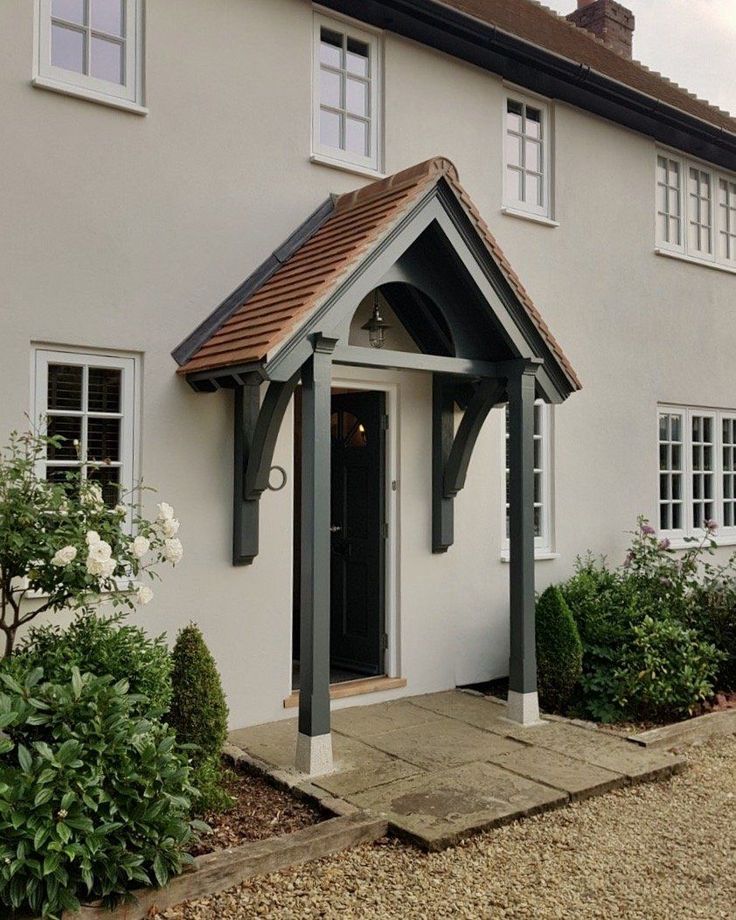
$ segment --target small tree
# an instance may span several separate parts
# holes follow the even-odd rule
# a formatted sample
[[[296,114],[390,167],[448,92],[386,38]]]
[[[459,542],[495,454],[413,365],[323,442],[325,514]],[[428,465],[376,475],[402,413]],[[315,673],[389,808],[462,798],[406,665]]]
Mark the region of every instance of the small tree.
[[[221,787],[222,776],[221,761],[222,749],[227,736],[228,710],[218,670],[199,628],[193,623],[179,632],[173,651],[173,669],[172,674],[173,700],[167,721],[175,728],[179,743],[192,745],[193,784],[201,794],[196,806],[199,812],[225,809],[230,803],[230,799]]]
[[[4,636],[4,648],[0,648],[0,658],[11,655],[19,629],[43,613],[70,608],[76,610],[92,609],[105,600],[113,606],[131,608],[151,601],[154,592],[138,580],[141,576],[156,577],[156,565],[166,562],[177,565],[184,551],[176,535],[180,526],[170,505],[161,502],[155,522],[141,517],[132,496],[122,496],[114,509],[104,503],[100,485],[86,475],[94,469],[84,463],[61,482],[50,482],[38,473],[49,447],[60,448],[64,438],[12,433],[8,446],[0,454],[0,630]],[[132,519],[136,536],[131,538],[125,526]]]
[[[579,633],[571,612],[558,586],[551,586],[539,598],[536,609],[536,628],[538,675],[540,692],[544,704],[554,709],[562,709],[569,703],[582,674],[583,649]]]

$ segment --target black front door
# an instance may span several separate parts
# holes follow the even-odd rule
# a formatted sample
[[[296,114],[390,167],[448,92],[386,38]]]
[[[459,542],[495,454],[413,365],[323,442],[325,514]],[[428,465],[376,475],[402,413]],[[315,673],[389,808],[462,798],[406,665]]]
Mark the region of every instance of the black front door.
[[[370,675],[383,674],[384,599],[385,447],[385,394],[380,391],[334,393],[332,398],[331,601],[331,665]]]

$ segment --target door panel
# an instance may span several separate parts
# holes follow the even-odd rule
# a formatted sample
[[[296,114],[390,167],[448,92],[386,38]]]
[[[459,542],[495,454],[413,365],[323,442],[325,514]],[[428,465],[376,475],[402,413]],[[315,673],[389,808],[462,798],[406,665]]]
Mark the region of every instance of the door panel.
[[[334,394],[332,400],[332,522],[331,553],[331,664],[371,675],[383,673],[384,596],[385,431],[384,427],[385,397],[383,393],[370,391]]]

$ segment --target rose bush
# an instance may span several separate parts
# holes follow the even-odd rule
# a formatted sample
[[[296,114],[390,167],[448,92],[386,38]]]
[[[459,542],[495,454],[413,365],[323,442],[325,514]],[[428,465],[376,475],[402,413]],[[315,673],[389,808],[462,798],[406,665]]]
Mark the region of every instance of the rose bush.
[[[159,503],[155,520],[148,520],[138,512],[138,494],[121,496],[113,508],[105,504],[99,484],[87,477],[90,469],[84,462],[62,482],[50,482],[38,473],[49,446],[59,447],[63,439],[30,433],[12,433],[8,447],[0,455],[0,628],[5,640],[0,656],[10,656],[20,628],[43,613],[64,609],[89,610],[106,601],[112,606],[132,608],[149,603],[154,595],[150,586],[142,581],[158,577],[157,567],[163,564],[177,565],[182,560],[183,546],[177,535],[181,526],[170,504]]]

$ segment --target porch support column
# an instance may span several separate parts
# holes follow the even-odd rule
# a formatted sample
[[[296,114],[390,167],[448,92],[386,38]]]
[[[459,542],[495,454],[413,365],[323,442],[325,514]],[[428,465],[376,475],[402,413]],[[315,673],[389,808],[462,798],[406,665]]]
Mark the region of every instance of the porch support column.
[[[535,631],[534,536],[534,423],[535,377],[540,361],[533,359],[518,361],[518,369],[508,376],[509,417],[510,543],[510,656],[507,717],[525,726],[539,722]]]
[[[333,770],[329,691],[330,675],[330,532],[331,496],[331,443],[330,439],[332,354],[336,340],[314,337],[314,352],[302,368],[302,433],[301,578],[300,681],[298,731],[295,765],[298,771],[311,775],[325,774]]]

